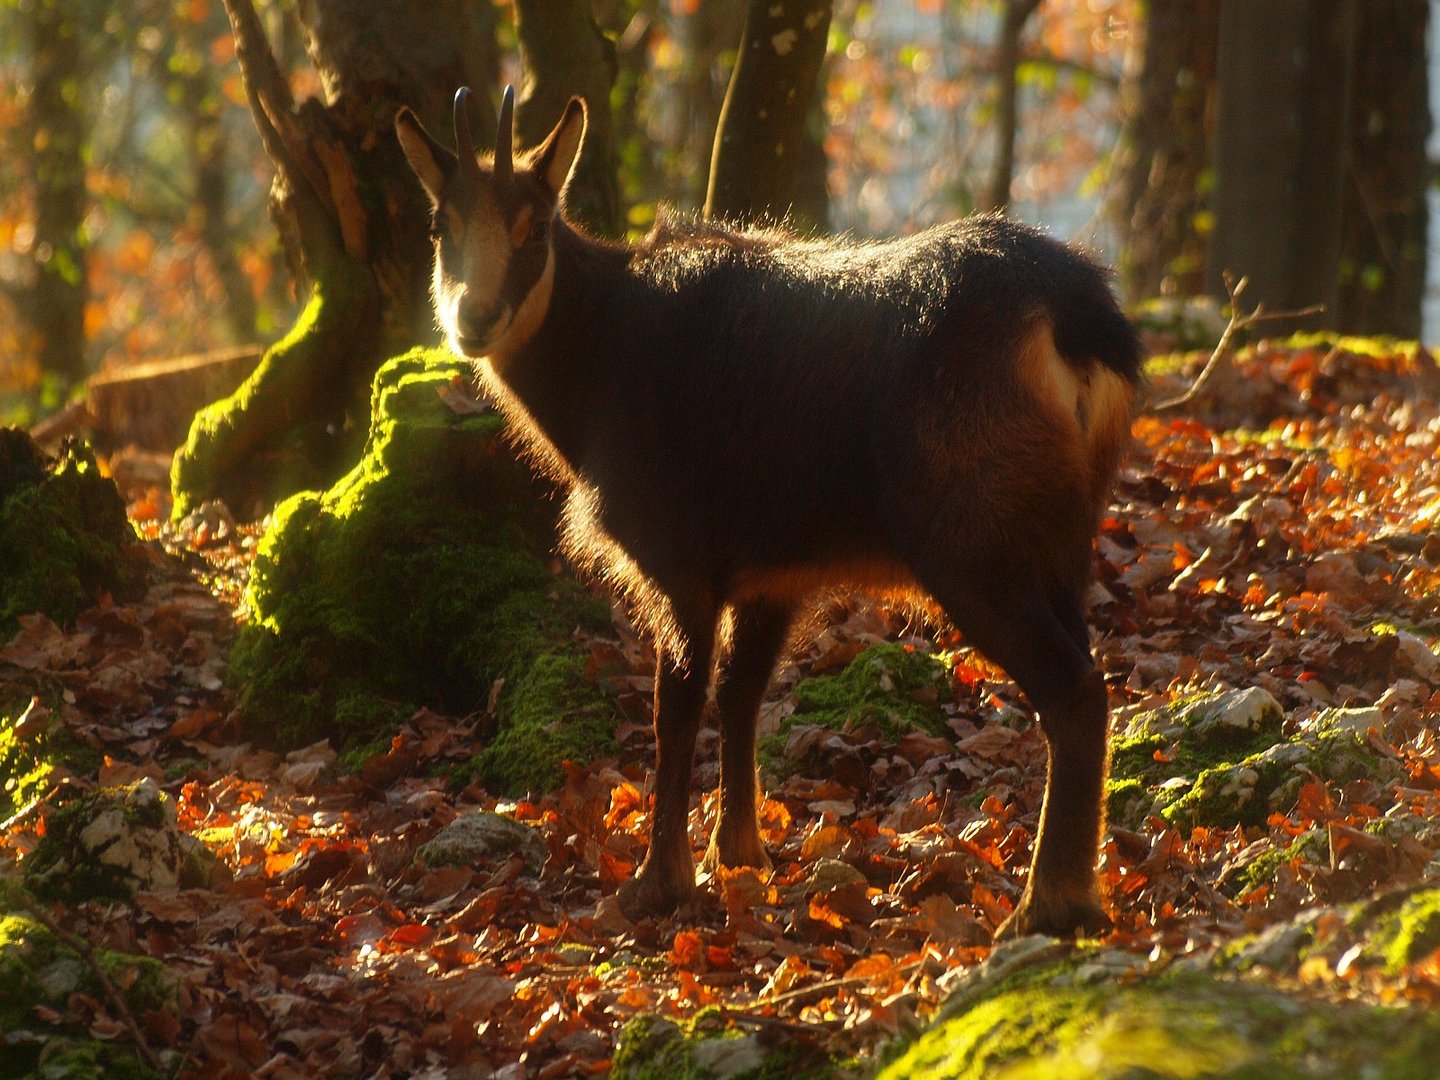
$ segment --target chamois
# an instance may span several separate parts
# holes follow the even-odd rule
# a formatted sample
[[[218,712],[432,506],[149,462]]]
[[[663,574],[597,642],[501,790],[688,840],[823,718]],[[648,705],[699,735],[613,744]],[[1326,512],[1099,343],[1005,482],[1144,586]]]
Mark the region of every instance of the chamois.
[[[397,139],[434,206],[434,304],[451,347],[470,358],[528,454],[566,487],[562,551],[628,593],[656,640],[656,774],[652,843],[637,876],[620,888],[621,908],[633,916],[671,911],[696,891],[687,817],[695,745],[712,673],[721,744],[719,812],[704,865],[768,867],[757,821],[756,732],[758,708],[799,603],[820,588],[839,586],[930,597],[971,644],[1007,671],[1037,710],[1049,749],[1048,775],[1030,878],[1001,934],[1091,931],[1106,926],[1095,877],[1106,763],[1106,686],[1091,657],[1084,607],[1093,538],[1127,439],[1142,359],[1137,339],[1095,263],[1034,229],[993,215],[968,218],[896,240],[863,243],[800,239],[784,231],[666,220],[638,244],[601,242],[566,217],[566,190],[585,135],[586,106],[574,98],[545,142],[521,156],[512,152],[513,90],[505,91],[494,158],[476,155],[461,88],[454,102],[456,154],[436,142],[407,107],[396,114]]]

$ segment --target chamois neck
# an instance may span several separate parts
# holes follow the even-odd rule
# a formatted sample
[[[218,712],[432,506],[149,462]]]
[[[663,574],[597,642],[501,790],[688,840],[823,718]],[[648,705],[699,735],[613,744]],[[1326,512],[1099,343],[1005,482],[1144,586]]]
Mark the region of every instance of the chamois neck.
[[[562,467],[559,472],[583,472],[598,400],[611,380],[606,376],[619,354],[614,327],[624,305],[622,283],[631,254],[628,246],[595,238],[569,222],[559,218],[553,227],[549,301],[539,328],[512,355],[491,358],[491,370],[503,389],[500,399],[510,398],[506,411],[536,455]]]

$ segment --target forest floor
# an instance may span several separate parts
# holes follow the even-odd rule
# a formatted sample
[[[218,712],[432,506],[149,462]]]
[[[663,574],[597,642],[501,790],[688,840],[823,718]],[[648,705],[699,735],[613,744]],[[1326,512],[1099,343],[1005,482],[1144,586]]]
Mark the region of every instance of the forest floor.
[[[518,802],[449,787],[440,767],[479,750],[476,719],[418,713],[387,751],[353,762],[325,743],[282,755],[236,741],[224,671],[259,530],[201,518],[173,529],[163,488],[123,456],[115,461],[137,529],[157,551],[151,589],[138,603],[102,603],[65,628],[33,615],[0,651],[0,679],[37,697],[26,724],[54,723],[92,752],[93,768],[52,772],[39,799],[3,824],[0,873],[33,852],[58,793],[151,779],[173,798],[180,828],[206,842],[226,868],[209,887],[143,891],[130,903],[32,904],[28,911],[78,949],[145,955],[162,963],[176,994],[167,1008],[139,1009],[118,992],[78,993],[27,1018],[18,1037],[39,1043],[63,1028],[135,1048],[162,1073],[199,1077],[442,1076],[557,1077],[606,1074],[626,1022],[645,1014],[740,1030],[788,1046],[791,1076],[850,1058],[863,1070],[881,1045],[914,1032],[940,1005],[948,988],[991,953],[991,934],[1021,893],[1036,825],[1046,760],[1043,739],[1011,682],[956,641],[948,735],[790,725],[761,814],[775,872],[721,872],[690,911],[631,924],[613,900],[645,851],[653,742],[646,720],[653,660],[618,614],[614,637],[588,646],[625,665],[612,681],[626,715],[617,759],[569,768],[562,787]],[[1181,415],[1144,415],[1098,543],[1091,625],[1117,731],[1135,716],[1202,691],[1261,686],[1280,703],[1290,732],[1328,706],[1374,707],[1364,735],[1391,767],[1386,779],[1310,780],[1260,823],[1179,827],[1156,815],[1111,825],[1099,867],[1115,927],[1106,942],[1138,956],[1185,955],[1255,933],[1311,907],[1371,897],[1434,876],[1440,863],[1440,677],[1440,392],[1429,356],[1352,344],[1250,348],[1229,378]],[[835,672],[877,641],[936,646],[924,625],[867,602],[834,601],[785,663],[763,711],[771,728],[794,709],[792,689],[804,676]],[[467,866],[427,866],[415,852],[460,812],[495,809],[533,828],[544,843],[543,866],[514,853]],[[1440,1002],[1440,950],[1383,971],[1323,958],[1300,978],[1333,994]],[[697,857],[709,833],[717,735],[703,736],[691,820]],[[1303,835],[1320,836],[1321,858],[1294,849]],[[1414,829],[1375,830],[1378,819],[1415,821]],[[1268,876],[1239,875],[1269,854]]]

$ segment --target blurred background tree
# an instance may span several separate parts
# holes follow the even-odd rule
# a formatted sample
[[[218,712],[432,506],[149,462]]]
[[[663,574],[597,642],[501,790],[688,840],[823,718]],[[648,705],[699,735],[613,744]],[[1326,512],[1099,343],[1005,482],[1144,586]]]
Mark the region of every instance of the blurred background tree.
[[[804,136],[792,170],[763,176],[744,139],[758,135],[759,104],[716,146],[725,96],[747,90],[741,49],[747,6],[715,0],[452,0],[466,20],[465,76],[492,105],[505,81],[519,87],[522,141],[550,123],[560,96],[581,91],[610,105],[611,157],[594,162],[592,223],[602,231],[644,231],[661,203],[700,213],[713,186],[712,212],[766,215],[864,236],[902,232],[991,206],[1093,245],[1117,263],[1127,302],[1216,291],[1221,268],[1252,275],[1252,297],[1282,306],[1327,301],[1326,325],[1363,332],[1420,333],[1426,264],[1429,106],[1426,0],[884,0],[817,0],[792,6],[824,29],[823,40],[767,58],[801,63],[817,92],[786,120]],[[0,418],[23,419],[55,406],[86,372],[247,341],[270,342],[292,324],[308,280],[291,225],[275,230],[265,218],[274,166],[256,131],[224,11],[200,0],[0,0]],[[336,43],[376,5],[356,2],[317,23],[330,4],[256,0],[255,14],[290,102],[335,100]],[[417,17],[408,40],[448,49],[446,17]],[[452,88],[441,64],[419,64],[447,85],[405,90],[442,100]],[[782,84],[768,72],[747,87],[760,96]],[[428,333],[423,314],[397,322]],[[752,45],[766,31],[751,17]]]

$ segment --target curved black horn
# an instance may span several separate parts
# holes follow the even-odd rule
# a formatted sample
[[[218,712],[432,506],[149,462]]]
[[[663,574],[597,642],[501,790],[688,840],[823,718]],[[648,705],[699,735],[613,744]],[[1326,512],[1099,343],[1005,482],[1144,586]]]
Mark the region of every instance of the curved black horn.
[[[514,101],[514,86],[506,85],[500,107],[494,159],[496,181],[504,185],[511,180],[513,175],[512,154],[512,140]]]
[[[456,91],[454,99],[454,123],[456,139],[456,151],[462,166],[475,166],[475,150],[468,119],[467,103],[470,92],[469,88],[463,86]]]

